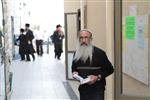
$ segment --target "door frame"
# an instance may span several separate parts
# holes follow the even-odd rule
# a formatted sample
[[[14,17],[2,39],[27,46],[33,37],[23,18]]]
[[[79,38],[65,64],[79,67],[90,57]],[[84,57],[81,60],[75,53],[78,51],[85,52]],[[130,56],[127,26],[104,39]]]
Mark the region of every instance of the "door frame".
[[[80,21],[79,17],[78,19],[79,15],[78,16],[79,12],[67,12],[69,13],[65,13],[64,16],[65,20],[64,18],[65,22],[65,56],[66,70],[66,79],[69,80],[75,80],[73,78],[69,78],[68,74],[69,76],[68,70],[69,66],[68,65],[68,55],[69,53],[72,54],[76,51],[75,50],[71,51],[68,50],[68,28],[67,19],[69,15],[75,15],[77,19],[75,20],[77,20],[76,25],[77,23],[76,27],[77,25],[77,30],[76,28],[77,32],[76,35],[78,35],[79,27],[79,19]]]

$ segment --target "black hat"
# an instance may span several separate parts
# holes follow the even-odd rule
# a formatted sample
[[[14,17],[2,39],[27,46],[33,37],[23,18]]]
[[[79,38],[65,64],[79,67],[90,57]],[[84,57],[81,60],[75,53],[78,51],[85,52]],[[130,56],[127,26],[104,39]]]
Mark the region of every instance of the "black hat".
[[[30,27],[30,24],[26,23],[25,25],[26,27]]]
[[[59,24],[55,26],[57,27],[55,28],[63,27]]]
[[[21,27],[20,32],[24,32],[24,29],[22,28]]]

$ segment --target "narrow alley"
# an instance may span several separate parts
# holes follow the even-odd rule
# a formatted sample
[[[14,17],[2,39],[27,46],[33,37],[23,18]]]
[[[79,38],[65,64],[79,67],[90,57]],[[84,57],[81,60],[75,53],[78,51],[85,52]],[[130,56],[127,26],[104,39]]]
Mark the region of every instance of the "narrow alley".
[[[36,56],[36,60],[31,62],[21,61],[19,59],[14,61],[11,69],[13,73],[13,77],[12,92],[11,100],[77,100],[77,96],[76,98],[75,95],[72,90],[71,87],[69,89],[69,85],[67,82],[65,78],[65,57],[64,53],[62,54],[61,59],[62,60],[58,60],[54,58],[53,47],[54,46],[50,46],[50,52],[49,54],[45,53],[42,57],[40,56]]]

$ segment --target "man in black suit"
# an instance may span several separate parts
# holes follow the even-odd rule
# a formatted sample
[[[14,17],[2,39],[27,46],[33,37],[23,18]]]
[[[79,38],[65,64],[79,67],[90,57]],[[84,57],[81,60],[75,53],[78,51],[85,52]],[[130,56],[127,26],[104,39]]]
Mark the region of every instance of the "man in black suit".
[[[80,100],[104,100],[104,93],[106,82],[105,78],[111,74],[113,73],[113,67],[111,63],[108,59],[105,52],[101,49],[93,45],[92,46],[91,40],[92,42],[92,33],[88,30],[84,29],[79,32],[79,35],[77,41],[77,48],[75,54],[74,52],[74,57],[72,63],[72,69],[73,77],[76,78],[75,75],[77,76],[78,75],[82,77],[83,78],[88,78],[89,80],[87,83],[83,84],[82,83],[79,87],[80,96]],[[80,81],[82,82],[81,79]]]
[[[21,59],[21,61],[25,60],[26,46],[26,38],[24,34],[24,29],[22,27],[20,30],[20,34],[18,38],[18,40],[17,38],[15,42],[19,41],[19,52]]]
[[[34,38],[33,31],[29,29],[30,25],[31,24],[26,23],[25,25],[25,29],[26,35],[25,33],[26,39],[26,45],[27,43],[26,48],[27,46],[26,50],[27,48],[26,57],[27,59],[25,60],[30,61],[30,57],[29,54],[31,54],[34,62],[35,58],[34,54],[35,52],[35,51],[33,47],[32,41]]]
[[[53,41],[54,45],[55,59],[56,57],[59,61],[60,60],[61,54],[63,51],[63,44],[64,34],[61,28],[63,27],[59,24],[57,26],[56,24],[56,29],[53,34]]]

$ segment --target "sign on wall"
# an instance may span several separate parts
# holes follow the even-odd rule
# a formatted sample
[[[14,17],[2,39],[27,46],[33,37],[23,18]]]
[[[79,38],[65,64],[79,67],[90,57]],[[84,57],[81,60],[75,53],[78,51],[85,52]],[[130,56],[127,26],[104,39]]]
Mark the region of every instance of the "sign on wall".
[[[138,17],[132,16],[126,16],[125,20],[126,24],[124,29],[125,33],[126,36],[122,37],[126,40],[124,42],[123,53],[123,72],[128,75],[137,80],[147,85],[148,85],[148,34],[147,36],[148,32],[148,15],[143,15],[141,16],[136,16]]]

